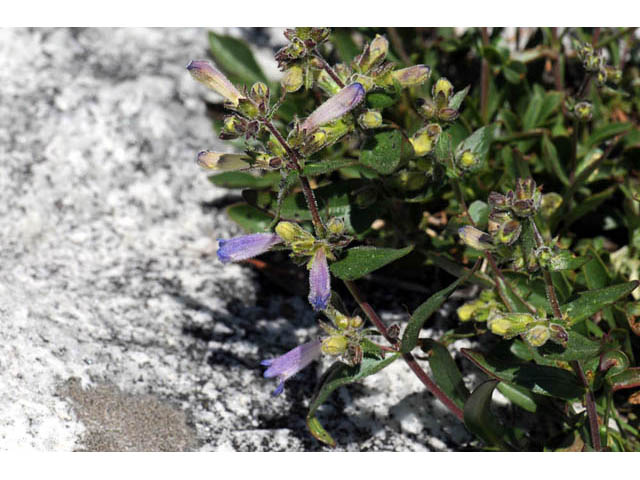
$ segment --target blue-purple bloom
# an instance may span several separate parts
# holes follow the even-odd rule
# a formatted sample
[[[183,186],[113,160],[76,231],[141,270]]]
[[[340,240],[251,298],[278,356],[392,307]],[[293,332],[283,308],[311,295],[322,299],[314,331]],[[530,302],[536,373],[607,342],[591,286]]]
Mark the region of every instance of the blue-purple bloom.
[[[330,275],[325,252],[323,248],[319,248],[315,253],[313,259],[309,277],[310,291],[308,299],[314,310],[323,310],[327,308],[331,296]]]
[[[319,339],[298,346],[281,356],[274,359],[266,360],[261,361],[261,365],[270,367],[264,373],[265,378],[279,377],[280,382],[273,394],[275,396],[281,393],[284,388],[284,382],[289,378],[304,368],[320,356],[322,343]]]
[[[336,119],[341,117],[353,109],[363,100],[365,93],[365,89],[361,84],[356,82],[345,87],[336,94],[323,103],[313,112],[306,119],[301,126],[301,130],[310,133],[319,127]]]
[[[245,260],[261,254],[269,250],[274,245],[283,241],[278,235],[269,233],[257,233],[238,237],[227,240],[219,239],[219,247],[217,253],[219,260],[223,263]]]
[[[195,79],[218,93],[224,97],[235,106],[237,106],[242,95],[226,76],[214,67],[209,62],[202,60],[194,60],[189,63],[186,68]]]

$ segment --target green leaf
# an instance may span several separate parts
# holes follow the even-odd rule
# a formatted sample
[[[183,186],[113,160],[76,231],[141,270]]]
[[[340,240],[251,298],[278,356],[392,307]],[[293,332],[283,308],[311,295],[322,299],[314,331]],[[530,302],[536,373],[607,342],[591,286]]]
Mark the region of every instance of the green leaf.
[[[639,281],[631,281],[596,290],[593,290],[582,293],[579,298],[567,304],[561,306],[561,312],[569,317],[569,325],[573,325],[592,316],[606,306],[614,304],[617,301],[624,298],[632,292],[640,283]]]
[[[585,256],[577,257],[573,257],[570,251],[566,250],[562,250],[554,255],[549,264],[549,269],[552,271],[575,270],[581,268],[585,264],[591,260],[591,257]]]
[[[594,147],[596,147],[606,140],[633,128],[630,123],[610,123],[597,129],[593,132],[584,146],[584,150],[587,151]]]
[[[470,204],[468,208],[470,216],[476,225],[477,229],[483,230],[486,228],[488,221],[488,217],[490,209],[487,203],[480,200],[476,200]]]
[[[260,210],[246,203],[239,203],[231,206],[227,208],[227,214],[232,220],[238,224],[245,230],[250,233],[255,233],[264,232],[272,221],[272,217]]]
[[[612,387],[613,391],[630,388],[640,387],[640,367],[633,367],[635,368],[630,368],[620,373],[611,376],[608,380]]]
[[[617,184],[612,186],[602,191],[592,195],[579,202],[568,212],[564,218],[565,226],[564,228],[566,228],[578,220],[597,208],[616,192],[617,188]]]
[[[374,169],[380,173],[385,174],[390,174],[399,166],[401,159],[404,140],[399,130],[395,130],[383,131],[375,134],[366,141],[360,153],[360,162],[364,165]]]
[[[331,43],[335,46],[338,56],[342,62],[349,64],[355,56],[361,53],[359,48],[354,41],[352,37],[352,29],[344,28],[337,28],[332,30],[331,39]]]
[[[463,349],[462,353],[479,368],[491,377],[520,386],[538,394],[566,399],[572,399],[579,398],[583,393],[583,388],[572,373],[560,368],[521,362],[516,360],[506,361],[491,357],[486,357],[481,353]]]
[[[267,83],[267,79],[255,59],[250,49],[244,41],[228,36],[220,35],[213,32],[209,32],[209,41],[212,55],[216,64],[229,78],[234,83],[239,86],[243,84],[249,87],[255,82],[260,81]]]
[[[208,180],[215,185],[227,188],[246,188],[259,189],[278,185],[281,178],[280,174],[276,172],[270,172],[261,176],[257,176],[246,172],[225,172],[216,175],[210,176]]]
[[[459,110],[462,104],[470,89],[470,84],[468,86],[454,94],[454,95],[450,100],[447,107],[457,110]]]
[[[555,175],[565,186],[569,185],[569,181],[560,162],[557,150],[555,146],[546,134],[542,138],[542,158],[545,163],[547,171]]]
[[[503,67],[502,72],[504,76],[507,81],[513,84],[519,84],[525,77],[527,72],[527,68],[525,64],[521,62],[515,61],[511,61]]]
[[[438,161],[443,165],[448,165],[451,159],[453,154],[452,139],[451,135],[447,132],[443,132],[438,138],[436,143],[435,154]]]
[[[426,321],[437,311],[450,295],[467,277],[462,277],[455,281],[447,287],[437,292],[430,297],[417,308],[412,315],[402,337],[401,350],[402,353],[409,353],[418,344],[418,336]]]
[[[421,342],[421,348],[426,353],[430,353],[429,358],[430,366],[436,383],[444,392],[452,400],[462,409],[470,394],[464,384],[462,375],[450,353],[446,347],[440,343],[430,339],[423,339]]]
[[[306,176],[313,176],[331,173],[333,171],[350,166],[357,165],[357,161],[352,159],[340,158],[338,159],[326,159],[316,163],[306,164],[303,170],[303,174]]]
[[[364,355],[361,363],[356,366],[350,366],[340,362],[335,362],[329,369],[323,377],[311,402],[307,416],[307,424],[313,436],[320,441],[329,445],[335,446],[335,442],[327,431],[322,426],[316,417],[316,412],[320,405],[325,402],[331,393],[336,389],[347,384],[357,381],[376,373],[386,367],[398,358],[399,354],[396,353],[383,359],[372,358]]]
[[[459,144],[456,149],[456,156],[467,150],[469,150],[475,154],[483,164],[488,154],[493,138],[493,133],[496,126],[495,124],[479,128]]]
[[[591,359],[599,354],[601,347],[599,342],[595,342],[584,336],[574,331],[568,331],[568,340],[566,348],[552,342],[548,342],[543,346],[538,348],[537,351],[545,360],[554,361],[562,361],[567,362],[579,360],[580,361]]]
[[[369,247],[357,247],[347,250],[345,257],[331,265],[330,269],[334,276],[343,280],[355,280],[364,276],[396,260],[405,256],[413,250],[413,245],[400,249],[383,248]]]
[[[398,96],[380,92],[375,92],[367,94],[366,98],[366,102],[368,107],[374,109],[384,109],[389,107],[393,105],[397,102],[399,98]]]
[[[503,440],[504,432],[503,427],[490,409],[492,398],[492,394],[498,383],[496,380],[490,380],[483,383],[477,387],[468,399],[464,407],[464,422],[469,431],[476,435],[489,445],[498,447],[503,450],[507,449]]]
[[[535,413],[537,409],[537,405],[533,394],[528,390],[522,387],[505,382],[500,382],[497,387],[500,392],[515,405],[519,406],[528,412]]]
[[[607,268],[598,253],[591,247],[588,248],[588,255],[592,258],[582,268],[587,287],[591,290],[603,288],[610,284],[611,277]]]

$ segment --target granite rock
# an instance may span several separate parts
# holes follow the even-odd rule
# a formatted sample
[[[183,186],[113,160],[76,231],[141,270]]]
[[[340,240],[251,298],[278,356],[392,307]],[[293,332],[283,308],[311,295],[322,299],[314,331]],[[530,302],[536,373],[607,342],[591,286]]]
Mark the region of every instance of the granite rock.
[[[224,207],[236,196],[211,184],[193,161],[198,150],[228,148],[215,138],[204,101],[217,98],[191,79],[184,67],[191,59],[207,57],[207,31],[196,29],[2,29],[0,35],[0,318],[0,449],[68,450],[324,450],[306,431],[304,418],[313,386],[326,364],[315,364],[288,382],[283,396],[272,398],[275,382],[263,379],[259,360],[278,355],[319,333],[314,315],[303,299],[286,295],[246,266],[222,264],[215,259],[216,238],[233,236],[240,232],[225,216]],[[471,441],[464,428],[435,401],[400,361],[375,376],[336,392],[319,414],[342,450],[452,450]],[[271,76],[278,73],[268,59],[281,32],[267,31],[266,35],[235,29],[233,35],[253,35],[259,59]]]

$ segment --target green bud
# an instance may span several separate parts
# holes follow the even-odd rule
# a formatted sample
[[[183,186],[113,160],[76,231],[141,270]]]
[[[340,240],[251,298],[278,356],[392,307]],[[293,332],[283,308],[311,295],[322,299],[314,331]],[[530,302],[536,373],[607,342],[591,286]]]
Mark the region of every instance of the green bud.
[[[458,233],[463,242],[467,245],[477,250],[484,251],[493,249],[494,247],[492,239],[488,234],[471,226],[465,226],[458,229]]]
[[[523,338],[525,341],[527,343],[533,347],[538,347],[542,346],[549,340],[550,336],[550,332],[549,328],[545,325],[536,325],[525,333]]]
[[[457,159],[457,164],[459,168],[463,170],[467,170],[471,169],[477,165],[479,161],[478,157],[470,150],[465,150]]]
[[[521,233],[522,229],[522,225],[516,220],[512,220],[502,224],[494,238],[495,238],[498,243],[509,245],[513,245],[518,239]]]
[[[284,221],[278,223],[275,229],[276,233],[286,242],[290,244],[294,242],[306,241],[310,241],[313,243],[315,239],[312,234],[311,234],[295,223]]]
[[[245,133],[247,124],[245,120],[233,115],[225,117],[223,123],[223,127],[220,134],[220,138],[224,140],[233,139],[237,138]]]
[[[457,309],[457,313],[460,321],[465,322],[471,320],[474,313],[477,307],[472,301],[471,303],[467,303],[463,305]]]
[[[380,127],[382,124],[382,116],[380,112],[372,110],[368,110],[360,115],[358,119],[358,124],[364,129],[374,129]]]
[[[499,313],[495,312],[487,319],[487,325],[491,332],[507,339],[512,338],[528,330],[528,325],[529,325],[537,321],[532,315],[524,313]]]
[[[350,323],[350,319],[347,316],[340,312],[336,312],[334,320],[334,322],[337,328],[341,330],[344,330],[348,328]]]
[[[618,85],[622,79],[622,71],[619,69],[612,66],[607,65],[604,68],[606,72],[607,78],[610,82],[616,85]]]
[[[587,122],[591,120],[592,116],[593,107],[590,102],[583,101],[576,104],[574,108],[574,114],[577,119],[582,122]]]
[[[428,120],[432,120],[436,118],[439,114],[438,109],[435,103],[430,99],[418,99],[419,113],[424,116]]]
[[[287,153],[285,149],[279,141],[271,134],[268,141],[267,145],[268,151],[275,156],[284,157]]]
[[[432,97],[437,100],[442,97],[445,101],[446,105],[453,92],[453,86],[449,80],[445,77],[440,77],[434,84],[432,88]]]
[[[327,225],[327,229],[331,234],[336,235],[341,235],[344,231],[344,226],[345,228],[344,222],[341,218],[333,217],[328,221]]]
[[[374,88],[375,84],[375,82],[373,78],[365,75],[357,74],[358,75],[354,75],[349,83],[351,83],[356,82],[361,84],[366,92],[367,92]]]
[[[261,82],[257,82],[253,84],[250,92],[250,96],[254,101],[258,102],[262,102],[269,103],[270,89],[265,83]]]
[[[304,73],[302,68],[298,65],[293,65],[285,71],[284,75],[281,81],[281,85],[286,92],[291,93],[298,91],[302,86],[304,82]]]
[[[258,107],[252,100],[243,97],[238,100],[238,104],[236,110],[242,113],[246,117],[251,118],[255,118],[259,113]]]
[[[322,341],[322,351],[326,354],[336,356],[343,354],[347,349],[348,345],[348,341],[346,337],[342,335],[334,335],[326,338]]]
[[[434,142],[427,127],[419,130],[410,138],[410,142],[413,148],[416,157],[422,157],[426,155],[431,152],[434,146]]]
[[[361,328],[364,323],[363,318],[358,315],[350,318],[350,326],[355,329]]]
[[[356,59],[357,68],[362,72],[366,72],[383,62],[388,52],[389,42],[384,36],[377,35],[370,44],[366,46],[364,52],[358,57]]]

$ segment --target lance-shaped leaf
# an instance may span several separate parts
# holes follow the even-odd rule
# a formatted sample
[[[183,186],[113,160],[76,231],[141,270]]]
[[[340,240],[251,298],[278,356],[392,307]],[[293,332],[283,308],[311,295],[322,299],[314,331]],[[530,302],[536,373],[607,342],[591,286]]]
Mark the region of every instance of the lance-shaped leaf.
[[[561,312],[569,317],[569,325],[573,325],[592,316],[606,306],[611,305],[631,293],[640,283],[638,280],[615,285],[600,289],[588,291],[581,294],[579,298],[567,304],[561,306]]]
[[[470,394],[464,384],[462,375],[448,349],[440,343],[430,339],[423,339],[421,342],[421,348],[424,352],[429,353],[429,363],[436,383],[459,407],[463,407]]]
[[[418,344],[418,336],[425,323],[441,306],[449,296],[467,276],[460,278],[444,289],[439,291],[433,295],[418,307],[414,312],[403,334],[401,350],[404,353],[408,353]]]
[[[630,388],[640,387],[640,367],[633,367],[635,368],[630,368],[620,373],[611,376],[608,380],[612,387],[613,391]]]
[[[310,405],[306,420],[308,428],[314,437],[320,441],[333,447],[335,446],[335,441],[331,436],[322,426],[316,417],[316,411],[320,407],[334,390],[342,386],[359,380],[376,373],[386,367],[398,358],[399,354],[387,355],[384,359],[380,359],[364,356],[361,363],[356,366],[350,366],[340,362],[335,362],[323,376]]]
[[[371,247],[356,247],[348,250],[344,258],[332,264],[330,268],[331,272],[337,277],[343,280],[355,280],[364,276],[406,255],[412,251],[413,246],[409,246],[402,249],[381,248]]]
[[[365,93],[364,87],[359,83],[356,82],[346,87],[323,103],[310,115],[306,119],[302,124],[300,129],[309,133],[321,126],[343,116],[357,106],[363,100]]]
[[[465,404],[464,409],[464,422],[466,427],[490,446],[497,446],[502,450],[506,450],[507,446],[503,440],[504,430],[502,426],[490,409],[492,396],[493,392],[499,382],[495,380],[489,380],[478,386],[471,395]]]

